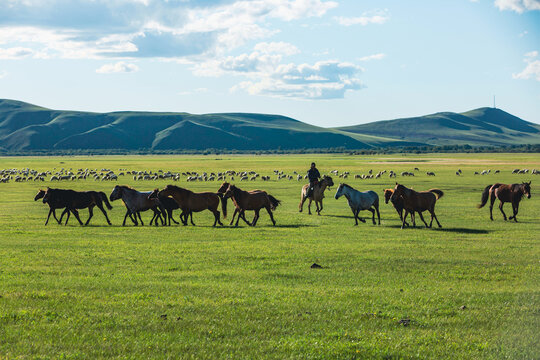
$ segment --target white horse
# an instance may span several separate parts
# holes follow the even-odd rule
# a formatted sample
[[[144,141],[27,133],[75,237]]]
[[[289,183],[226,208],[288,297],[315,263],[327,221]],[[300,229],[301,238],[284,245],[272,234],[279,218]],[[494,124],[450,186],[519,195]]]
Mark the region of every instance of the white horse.
[[[128,186],[116,185],[110,196],[110,201],[114,201],[120,199],[124,202],[127,210],[123,222],[123,227],[125,225],[128,215],[136,227],[138,224],[137,217],[138,215],[141,225],[144,225],[141,217],[140,212],[149,210],[153,210],[154,214],[150,222],[150,226],[155,220],[155,225],[158,225],[157,220],[160,219],[164,226],[164,219],[167,214],[160,203],[158,199],[149,199],[149,196],[154,192],[140,192]],[[163,212],[163,218],[161,215]]]
[[[339,199],[342,195],[346,197],[349,205],[353,213],[355,220],[355,226],[358,225],[358,220],[359,220],[365,223],[366,221],[358,216],[360,210],[369,210],[372,214],[372,218],[373,224],[376,224],[375,219],[375,212],[377,212],[378,219],[378,223],[380,226],[379,199],[377,193],[373,191],[369,191],[361,192],[357,190],[346,184],[340,184],[337,190],[335,195],[335,199]]]

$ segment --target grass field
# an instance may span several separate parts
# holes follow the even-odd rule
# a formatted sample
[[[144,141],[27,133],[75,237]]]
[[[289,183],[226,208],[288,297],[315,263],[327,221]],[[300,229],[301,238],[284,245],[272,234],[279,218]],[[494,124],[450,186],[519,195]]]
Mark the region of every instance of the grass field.
[[[540,168],[539,154],[431,154],[425,155],[355,156],[336,155],[294,156],[225,156],[0,158],[0,168],[30,168],[41,170],[67,168],[192,171],[254,170],[263,175],[272,175],[272,182],[237,182],[242,189],[264,188],[283,202],[275,211],[276,227],[272,227],[267,214],[263,211],[257,227],[211,227],[213,216],[208,212],[193,215],[197,226],[148,227],[121,226],[125,209],[118,200],[109,214],[114,226],[107,226],[103,215],[96,209],[90,227],[80,227],[72,216],[67,227],[57,225],[54,220],[43,226],[49,207],[32,199],[40,186],[106,191],[109,195],[115,183],[89,180],[59,183],[13,183],[0,185],[0,359],[28,359],[169,358],[218,359],[299,358],[304,359],[491,358],[528,359],[539,358],[540,302],[540,215],[539,176],[510,174],[512,168]],[[437,187],[445,192],[435,208],[443,229],[400,229],[399,217],[391,206],[381,201],[382,225],[362,224],[356,227],[345,199],[334,200],[335,186],[327,193],[322,217],[297,212],[301,184],[296,181],[276,180],[272,170],[305,172],[313,159],[323,174],[335,169],[356,174],[382,170],[409,171],[418,166],[416,177],[396,179],[419,190]],[[497,182],[511,183],[532,180],[532,198],[522,200],[517,223],[503,221],[497,207],[491,223],[487,208],[479,210],[475,207],[485,186]],[[360,190],[374,190],[382,197],[382,190],[396,183],[385,175],[382,179],[364,180],[346,179],[347,183]],[[144,190],[165,186],[169,181],[135,182],[128,176],[117,181]],[[218,182],[186,183],[185,178],[176,184],[198,191],[216,191]],[[472,172],[492,168],[490,176],[475,176]],[[454,174],[459,167],[465,174],[460,178]],[[435,171],[436,177],[426,177],[426,171]],[[324,269],[310,269],[315,261]],[[143,218],[147,224],[151,214],[145,213]],[[83,221],[88,211],[81,210]]]

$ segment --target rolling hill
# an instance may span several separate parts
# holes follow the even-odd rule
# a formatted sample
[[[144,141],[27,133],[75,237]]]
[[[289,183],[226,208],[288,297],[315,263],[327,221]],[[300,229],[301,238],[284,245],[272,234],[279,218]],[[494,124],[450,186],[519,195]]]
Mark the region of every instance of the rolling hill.
[[[336,128],[346,133],[352,133],[366,135],[383,136],[400,140],[423,143],[431,145],[495,145],[540,144],[540,125],[525,121],[502,110],[494,108],[481,108],[462,113],[442,112],[424,116],[384,121],[379,121],[360,125]]]
[[[483,108],[460,114],[450,113],[440,113],[422,117],[376,122],[357,126],[329,129],[310,125],[288,117],[276,115],[241,113],[225,113],[196,115],[187,113],[137,112],[121,112],[101,113],[53,110],[14,100],[0,99],[0,149],[7,151],[58,150],[105,150],[110,149],[133,150],[145,149],[156,150],[203,150],[207,149],[252,150],[283,150],[328,148],[365,149],[377,147],[454,144],[501,145],[522,143],[535,144],[540,143],[540,125],[527,122],[498,109]]]

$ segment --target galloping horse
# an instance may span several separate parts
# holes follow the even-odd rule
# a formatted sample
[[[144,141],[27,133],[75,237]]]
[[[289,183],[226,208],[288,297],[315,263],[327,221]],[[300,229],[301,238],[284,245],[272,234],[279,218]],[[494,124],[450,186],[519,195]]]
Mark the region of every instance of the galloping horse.
[[[312,194],[309,198],[308,208],[308,212],[311,216],[311,211],[310,209],[312,201],[315,201],[317,214],[320,215],[320,213],[323,209],[323,204],[324,192],[326,188],[334,185],[332,178],[330,176],[324,175],[322,179],[319,184],[315,185]],[[303,186],[301,193],[301,201],[299,205],[299,212],[302,212],[304,203],[306,199],[305,196],[307,193],[309,187],[309,183]]]
[[[249,226],[255,226],[259,217],[260,208],[266,208],[274,227],[276,223],[273,217],[272,212],[281,202],[271,195],[263,191],[251,192],[244,191],[230,184],[224,195],[223,199],[232,198],[235,204],[239,210],[239,214],[235,226],[238,226],[239,219],[242,218]],[[251,224],[246,221],[244,214],[245,210],[255,210],[255,215]]]
[[[369,191],[361,192],[357,190],[346,184],[340,184],[337,190],[335,195],[335,199],[339,199],[342,195],[346,197],[349,205],[353,213],[355,221],[355,226],[357,226],[359,220],[365,223],[366,221],[358,216],[360,210],[369,210],[372,214],[372,220],[374,225],[376,224],[375,219],[375,212],[377,212],[378,219],[378,223],[380,226],[379,198],[375,191]]]
[[[76,209],[81,209],[88,208],[89,212],[89,217],[84,225],[88,225],[93,215],[93,208],[96,206],[102,211],[109,225],[112,225],[103,206],[103,202],[110,211],[112,208],[105,193],[93,191],[80,192],[72,190],[55,189],[47,188],[43,195],[43,203],[47,203],[52,208],[61,205],[66,208],[61,215],[60,220],[57,220],[60,225],[62,221],[63,216],[67,214],[65,225],[67,225],[70,215],[70,211],[76,218],[81,226],[83,224]],[[40,196],[41,191],[36,197]]]
[[[500,201],[499,208],[506,222],[507,217],[503,210],[503,206],[505,202],[512,202],[513,215],[507,219],[517,221],[517,215],[519,207],[519,203],[525,194],[530,200],[531,194],[531,190],[530,188],[531,182],[524,182],[521,184],[510,184],[510,185],[498,183],[486,186],[482,194],[481,203],[476,206],[481,209],[487,202],[489,196],[490,198],[490,219],[493,220],[492,212],[494,203],[497,197]]]
[[[144,225],[140,212],[152,209],[154,214],[150,222],[150,226],[155,220],[155,225],[158,226],[157,219],[161,219],[162,225],[166,224],[161,216],[161,213],[165,214],[165,211],[157,199],[147,199],[151,192],[140,192],[128,186],[120,185],[116,185],[113,190],[109,198],[112,202],[118,199],[122,199],[127,209],[122,226],[125,226],[128,215],[136,227],[138,226],[137,215],[142,225]]]
[[[406,226],[410,226],[409,225],[403,218],[404,203],[403,199],[400,195],[399,197],[393,199],[391,202],[393,206],[396,210],[400,218],[401,222],[405,224]],[[384,189],[384,193],[385,201],[386,205],[390,201],[394,191],[393,189]],[[412,221],[414,221],[414,212],[410,214],[411,220]]]
[[[235,206],[235,210],[232,217],[230,222],[229,225],[232,225],[237,214],[240,212],[240,208],[236,201],[234,197],[230,197],[233,202]],[[231,184],[227,182],[223,182],[217,192],[223,194],[225,193]],[[243,217],[242,218],[246,224],[251,225],[246,219],[245,217],[245,213],[243,211],[241,215]],[[256,193],[260,192],[267,193],[262,190],[252,190],[247,192],[252,193]],[[223,205],[226,209],[227,205],[227,198],[222,198]]]
[[[220,212],[217,210],[222,194],[218,194],[211,192],[195,193],[189,190],[172,185],[167,185],[165,188],[157,193],[158,198],[171,196],[178,204],[185,214],[185,217],[183,221],[184,225],[187,225],[187,219],[191,214],[191,224],[194,225],[192,217],[192,212],[199,212],[205,210],[209,210],[214,214],[215,220],[213,226],[217,224],[223,225],[220,220]],[[225,218],[226,216],[226,208],[222,200],[222,208]]]
[[[403,199],[403,203],[405,211],[403,218],[402,229],[405,227],[405,220],[408,214],[409,213],[418,212],[421,219],[427,227],[431,228],[434,219],[435,219],[439,227],[442,227],[435,214],[434,209],[436,201],[444,195],[443,191],[439,189],[431,189],[427,191],[419,192],[408,188],[403,185],[396,183],[393,194],[391,197],[391,201],[397,200],[400,195]],[[431,215],[431,221],[429,225],[426,223],[421,212],[428,210]],[[413,226],[416,226],[415,221],[413,216]]]

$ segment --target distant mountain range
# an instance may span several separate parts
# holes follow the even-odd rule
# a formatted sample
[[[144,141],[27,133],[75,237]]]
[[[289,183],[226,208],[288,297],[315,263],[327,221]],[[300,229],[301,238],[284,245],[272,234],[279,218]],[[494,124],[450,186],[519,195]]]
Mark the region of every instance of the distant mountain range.
[[[501,110],[492,108],[482,108],[463,113],[440,113],[419,117],[375,122],[354,126],[335,128],[323,128],[307,124],[284,116],[246,113],[228,113],[196,115],[187,113],[125,112],[100,113],[53,110],[14,100],[0,99],[0,148],[10,151],[41,150],[104,150],[109,149],[132,150],[146,149],[157,150],[204,150],[209,148],[235,150],[265,150],[326,149],[330,148],[363,149],[385,147],[435,145],[493,145],[540,144],[540,125],[525,121]]]

